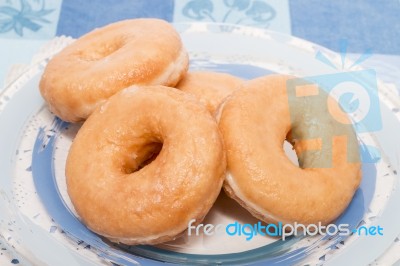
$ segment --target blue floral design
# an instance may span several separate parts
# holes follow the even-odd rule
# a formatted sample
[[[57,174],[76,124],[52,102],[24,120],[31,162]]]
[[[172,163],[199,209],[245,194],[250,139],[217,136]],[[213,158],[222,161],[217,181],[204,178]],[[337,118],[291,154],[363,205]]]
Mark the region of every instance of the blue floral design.
[[[51,22],[43,17],[50,13],[54,11],[53,9],[45,9],[45,4],[43,0],[40,10],[33,10],[28,0],[20,0],[20,10],[10,6],[0,6],[0,33],[4,33],[13,30],[20,36],[23,36],[23,29],[27,28],[35,32],[39,30],[43,26],[38,23],[49,23]]]
[[[185,5],[185,6],[182,11],[183,15],[192,19],[198,20],[202,20],[205,18],[207,18],[215,22],[215,20],[211,13],[212,13],[213,9],[213,3],[209,0],[194,0],[189,2]]]
[[[276,17],[276,12],[274,8],[264,1],[260,0],[223,0],[223,3],[227,9],[227,10],[220,22],[229,22],[235,24],[242,24],[256,26],[268,27],[270,22]],[[214,8],[213,2],[210,0],[192,0],[187,2],[182,11],[182,14],[188,18],[200,21],[207,21],[218,22],[213,14]]]
[[[247,18],[250,18],[254,21],[259,23],[263,23],[268,22],[273,19],[276,15],[276,11],[269,5],[264,2],[260,1],[253,1],[253,2],[251,6],[245,13],[247,16]]]
[[[224,0],[224,4],[228,7],[230,8],[223,18],[223,22],[225,22],[231,13],[232,12],[235,10],[242,11],[246,9],[250,4],[250,0]]]

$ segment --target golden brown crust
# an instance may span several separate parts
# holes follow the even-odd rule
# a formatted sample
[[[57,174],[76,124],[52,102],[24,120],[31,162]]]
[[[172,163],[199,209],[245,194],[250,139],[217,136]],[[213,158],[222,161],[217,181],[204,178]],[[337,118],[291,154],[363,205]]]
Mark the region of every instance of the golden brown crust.
[[[243,81],[243,80],[230,74],[214,72],[202,71],[193,71],[187,73],[183,78],[176,86],[177,89],[190,93],[196,96],[202,104],[204,104],[210,112],[214,116],[220,104],[234,91],[239,88]]]
[[[95,30],[83,36],[67,47],[49,61],[40,82],[40,91],[52,111],[63,120],[74,122],[86,119],[95,108],[108,98],[120,90],[132,85],[159,85],[174,86],[181,78],[188,69],[188,56],[182,45],[180,37],[173,27],[165,21],[156,19],[134,19],[117,22]]]
[[[332,160],[332,167],[318,168],[309,167],[313,162],[313,158],[305,158],[303,169],[296,166],[288,159],[282,147],[285,139],[293,126],[289,112],[289,104],[286,87],[287,80],[294,77],[275,75],[249,81],[240,89],[234,92],[224,103],[219,122],[219,126],[223,137],[226,149],[229,174],[223,186],[228,194],[251,212],[254,216],[267,222],[273,222],[315,224],[319,222],[326,224],[337,218],[347,207],[360,183],[361,179],[361,168],[360,162],[348,162],[347,157],[348,153],[347,148],[354,144],[358,146],[353,129],[348,129],[344,136],[337,136],[332,139],[332,158],[323,153],[327,160]],[[322,141],[304,141],[292,140],[299,157],[304,150],[313,149],[319,145]],[[300,118],[295,127],[303,127],[312,120],[311,114],[316,115],[316,110],[297,109]],[[313,124],[314,128],[306,130],[317,130],[321,133],[330,135],[336,124],[327,121],[323,124]],[[358,156],[358,149],[351,151]]]
[[[200,222],[212,206],[220,191],[225,174],[225,156],[219,131],[216,122],[206,109],[190,95],[171,88],[159,86],[130,87],[113,96],[93,113],[78,132],[69,153],[66,166],[66,173],[68,193],[75,208],[82,220],[89,228],[113,241],[129,244],[153,244],[172,239],[186,230],[190,219]],[[158,148],[161,142],[163,146],[159,154],[152,162],[141,168],[142,163]]]

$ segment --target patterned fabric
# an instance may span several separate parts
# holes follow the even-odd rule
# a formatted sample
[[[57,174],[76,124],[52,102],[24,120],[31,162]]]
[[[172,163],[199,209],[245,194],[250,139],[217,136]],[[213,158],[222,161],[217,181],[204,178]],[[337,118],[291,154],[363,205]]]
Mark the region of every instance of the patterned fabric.
[[[30,0],[10,0],[6,1],[0,1],[0,38],[48,39],[54,37],[58,19],[58,15],[60,7],[61,1]]]
[[[290,18],[288,4],[288,0],[278,1],[256,0],[225,0],[221,1],[201,0],[191,0],[189,1],[175,1],[174,16],[174,21],[190,21],[194,22],[198,21],[205,22],[229,23],[270,29],[290,34]]]
[[[155,17],[175,22],[193,21],[230,23],[265,28],[291,34],[314,42],[337,51],[339,40],[344,39],[349,41],[349,52],[361,53],[370,48],[375,53],[400,55],[400,43],[397,36],[400,31],[400,0],[386,0],[377,2],[372,0],[357,0],[353,1],[339,0],[334,1],[300,0],[170,0],[85,0],[0,0],[0,38],[29,39],[49,39],[57,35],[66,35],[74,37],[78,37],[93,29],[118,20],[141,17]]]

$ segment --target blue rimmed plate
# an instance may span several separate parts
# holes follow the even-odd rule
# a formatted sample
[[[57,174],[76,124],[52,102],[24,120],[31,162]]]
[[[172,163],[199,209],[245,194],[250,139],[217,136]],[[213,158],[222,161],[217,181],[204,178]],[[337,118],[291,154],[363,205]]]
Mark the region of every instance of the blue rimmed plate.
[[[210,236],[185,236],[175,241],[155,246],[129,246],[113,244],[88,230],[78,219],[66,192],[64,169],[67,152],[80,125],[66,123],[53,116],[47,109],[38,90],[38,83],[48,59],[33,66],[8,87],[0,96],[0,171],[0,231],[10,250],[15,252],[24,264],[45,263],[51,265],[69,265],[112,264],[133,265],[137,264],[154,265],[161,262],[191,264],[262,264],[281,265],[326,263],[340,265],[347,261],[357,261],[361,264],[369,263],[382,254],[400,232],[400,215],[396,210],[396,204],[400,202],[397,172],[399,168],[398,154],[400,147],[393,132],[400,132],[399,116],[395,111],[399,104],[385,87],[378,81],[382,129],[372,132],[365,132],[358,135],[363,148],[363,181],[352,202],[336,223],[348,223],[352,229],[362,226],[378,225],[384,228],[384,236],[333,236],[293,237],[284,241],[270,237],[255,236],[251,241],[239,236],[233,237],[221,234]],[[220,24],[197,24],[175,24],[191,57],[191,69],[216,71],[230,73],[245,79],[249,79],[271,73],[284,73],[303,77],[340,74],[344,72],[361,71],[357,66],[349,70],[342,69],[342,57],[328,50],[297,38],[259,29]],[[258,221],[222,193],[217,202],[203,223],[227,225],[233,221],[254,224]],[[379,158],[371,151],[371,145],[379,152]]]

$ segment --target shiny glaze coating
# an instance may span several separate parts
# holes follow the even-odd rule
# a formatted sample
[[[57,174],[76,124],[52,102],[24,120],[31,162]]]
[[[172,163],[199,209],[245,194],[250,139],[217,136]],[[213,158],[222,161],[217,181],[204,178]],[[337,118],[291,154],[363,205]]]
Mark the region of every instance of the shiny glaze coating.
[[[215,201],[221,189],[225,174],[226,162],[222,141],[215,119],[208,112],[193,96],[172,88],[160,86],[139,87],[133,86],[122,91],[113,96],[93,113],[83,125],[74,140],[67,159],[66,172],[68,193],[77,212],[83,222],[93,231],[108,238],[113,241],[128,244],[155,244],[173,239],[186,230],[190,220],[195,218],[197,223],[201,222]]]
[[[214,72],[204,71],[193,71],[187,73],[183,78],[176,86],[177,89],[190,93],[196,96],[202,104],[204,104],[210,112],[210,113],[214,115],[220,105],[225,99],[242,84],[243,80],[230,74]]]
[[[220,116],[219,125],[226,149],[229,175],[228,173],[224,186],[228,194],[235,199],[255,216],[269,223],[283,222],[283,223],[326,224],[334,220],[343,212],[350,202],[361,181],[361,166],[359,158],[358,144],[354,130],[350,126],[342,135],[333,137],[331,148],[324,148],[320,140],[331,135],[337,125],[321,105],[308,105],[306,101],[302,107],[294,111],[294,116],[290,117],[288,96],[286,88],[286,82],[293,77],[277,75],[272,75],[248,81],[241,89],[234,92],[225,102]],[[291,142],[299,158],[300,168],[292,163],[288,158],[283,149],[283,143],[286,139]],[[313,133],[321,139],[305,140],[297,139],[292,136]],[[332,164],[330,167],[316,167],[318,159]],[[305,150],[320,150],[316,157]],[[318,116],[322,118],[317,122],[314,118]]]
[[[65,121],[74,122],[85,120],[98,105],[117,92],[131,85],[159,85],[174,86],[186,72],[188,67],[188,56],[182,45],[180,37],[173,27],[167,22],[157,19],[133,19],[113,23],[101,28],[92,31],[78,39],[51,59],[45,69],[40,82],[40,92],[48,104],[51,111]]]

